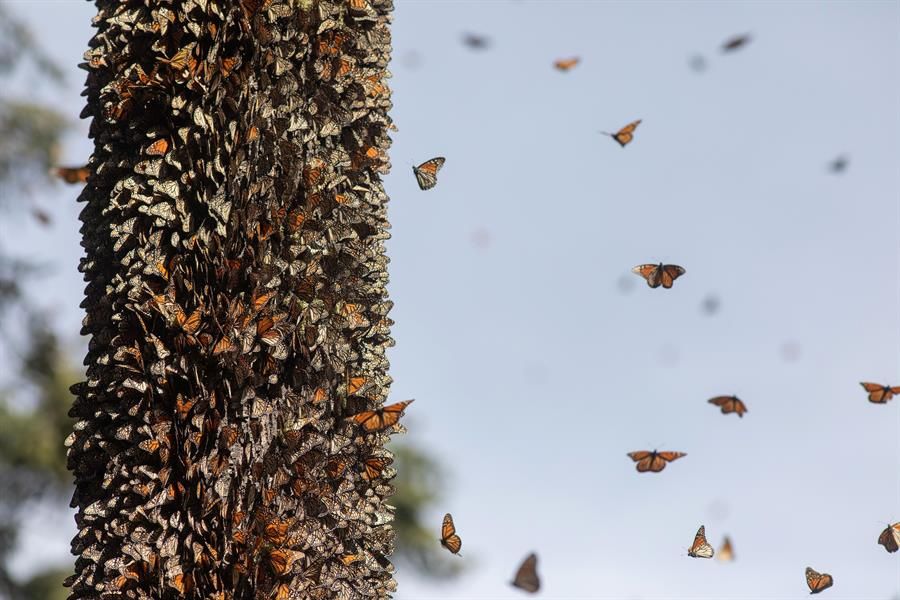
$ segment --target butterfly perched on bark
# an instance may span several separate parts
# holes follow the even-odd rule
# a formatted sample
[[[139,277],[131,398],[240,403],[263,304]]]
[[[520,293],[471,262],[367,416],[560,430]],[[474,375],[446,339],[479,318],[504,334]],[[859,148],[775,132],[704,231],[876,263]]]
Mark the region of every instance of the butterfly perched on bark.
[[[540,588],[540,580],[536,571],[537,557],[535,553],[530,553],[524,560],[519,567],[511,584],[513,586],[531,593],[536,593]]]
[[[833,585],[833,578],[830,574],[818,572],[807,566],[805,573],[808,586],[810,590],[810,594],[815,594],[819,593]]]
[[[667,463],[674,461],[686,455],[687,453],[667,451],[659,452],[655,451],[636,451],[627,454],[631,459],[636,462],[636,470],[639,472],[660,472],[666,467]]]
[[[725,536],[722,544],[716,556],[720,561],[725,562],[730,562],[734,560],[734,553],[732,544],[730,538],[727,536]]]
[[[644,264],[633,267],[632,272],[642,277],[646,280],[649,287],[656,288],[661,285],[667,289],[672,287],[675,280],[687,272],[683,267],[676,265],[666,265],[660,263],[658,264]]]
[[[867,382],[861,382],[860,385],[869,393],[868,398],[871,403],[885,403],[892,399],[895,394],[900,394],[900,386],[889,386]]]
[[[437,182],[437,172],[441,169],[444,164],[446,159],[443,157],[435,157],[424,162],[418,166],[414,166],[413,169],[417,182],[421,190],[427,190],[433,188]]]
[[[630,123],[623,127],[617,132],[615,134],[603,131],[599,132],[614,139],[623,148],[633,140],[635,128],[643,121],[639,119]]]
[[[564,72],[569,70],[576,66],[580,61],[580,57],[574,57],[566,59],[559,59],[553,62],[556,69]]]
[[[888,526],[880,533],[878,540],[878,544],[884,546],[885,550],[890,553],[896,552],[900,546],[900,522]]]
[[[718,396],[708,400],[708,403],[712,404],[721,408],[722,414],[736,413],[741,418],[744,413],[748,412],[746,407],[742,401],[736,396]]]
[[[705,536],[705,526],[701,525],[696,534],[692,544],[688,551],[688,556],[696,558],[712,558],[714,554],[714,549],[708,542]]]
[[[363,411],[349,417],[348,418],[360,425],[368,432],[380,431],[396,424],[402,415],[406,407],[414,401],[413,399],[407,401],[403,401],[385,406],[379,409],[368,411]]]
[[[440,543],[453,554],[459,554],[462,544],[460,536],[456,534],[456,530],[451,513],[447,513],[444,517],[442,523]]]

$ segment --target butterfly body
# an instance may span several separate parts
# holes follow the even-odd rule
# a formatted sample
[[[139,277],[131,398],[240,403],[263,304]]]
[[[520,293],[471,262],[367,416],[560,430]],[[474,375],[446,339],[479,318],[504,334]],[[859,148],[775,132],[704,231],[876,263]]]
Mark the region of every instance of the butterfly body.
[[[643,121],[639,119],[628,124],[615,133],[611,133],[603,131],[599,132],[612,138],[623,148],[633,140],[635,128]]]
[[[661,263],[657,264],[647,264],[639,265],[633,268],[632,272],[642,277],[646,280],[649,287],[656,288],[661,286],[666,289],[671,288],[677,278],[686,273],[686,271],[683,267],[676,265],[666,265]]]
[[[810,594],[816,594],[821,592],[833,585],[833,578],[830,574],[818,572],[807,566],[805,573],[808,586],[810,590]]]
[[[459,555],[462,543],[459,535],[457,535],[454,522],[451,514],[447,513],[444,517],[442,523],[440,543],[449,551],[454,554]]]
[[[736,413],[741,419],[745,412],[748,412],[746,407],[742,401],[738,397],[733,395],[734,396],[720,396],[709,399],[707,403],[720,407],[722,414]]]
[[[636,470],[639,472],[659,472],[663,470],[668,463],[687,455],[684,453],[667,451],[659,452],[655,451],[636,451],[627,454],[631,459],[636,462]]]
[[[714,550],[705,537],[705,526],[701,525],[696,534],[693,542],[688,551],[688,556],[696,558],[712,558],[714,554]]]
[[[427,190],[433,188],[437,183],[437,172],[441,169],[444,164],[446,159],[443,157],[436,157],[426,161],[419,165],[412,168],[418,184],[421,190]]]

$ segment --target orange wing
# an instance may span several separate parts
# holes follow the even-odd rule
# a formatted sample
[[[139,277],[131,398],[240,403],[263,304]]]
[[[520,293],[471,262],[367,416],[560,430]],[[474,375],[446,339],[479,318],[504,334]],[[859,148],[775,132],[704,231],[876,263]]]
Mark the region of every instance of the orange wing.
[[[623,148],[633,140],[635,130],[642,120],[638,119],[621,128],[619,131],[614,134],[603,131],[599,132],[614,139]]]
[[[705,526],[701,525],[696,534],[693,542],[688,552],[689,556],[697,558],[712,558],[714,554],[714,550],[705,537]]]
[[[536,593],[540,588],[540,580],[536,571],[537,557],[535,553],[530,553],[519,567],[511,584],[513,586],[521,589],[530,593]]]
[[[458,555],[462,545],[461,538],[457,535],[451,513],[447,513],[443,519],[441,531],[441,536],[440,543],[452,553]]]
[[[573,57],[566,59],[559,59],[554,62],[554,67],[559,70],[564,72],[570,70],[580,62],[580,57]]]
[[[371,432],[380,431],[397,423],[402,415],[406,407],[415,400],[414,399],[395,403],[373,411],[364,411],[348,417],[363,427],[366,431]]]
[[[729,537],[725,536],[722,544],[718,552],[717,557],[720,561],[726,562],[730,562],[734,560],[734,553],[731,541]]]
[[[364,462],[364,470],[362,474],[362,477],[367,480],[372,480],[378,477],[391,462],[391,459],[384,457],[369,457]]]
[[[830,574],[824,573],[819,573],[807,566],[806,571],[806,580],[811,594],[816,594],[832,586],[833,584],[833,578]]]
[[[869,393],[868,398],[871,403],[885,403],[893,398],[894,394],[900,394],[900,387],[892,387],[875,383],[867,382],[861,382],[861,386]]]
[[[671,462],[686,455],[685,453],[677,452],[636,451],[627,454],[631,459],[637,463],[636,468],[637,472],[659,472],[663,470],[668,462]]]
[[[662,268],[662,272],[661,281],[664,288],[671,288],[675,280],[686,272],[684,268],[677,265],[664,265]]]
[[[895,524],[887,526],[881,533],[878,539],[878,544],[884,546],[886,551],[890,553],[896,552],[900,546],[900,523],[895,523]]]
[[[747,409],[743,402],[735,396],[719,396],[708,400],[709,403],[721,408],[722,414],[736,413],[740,418],[747,410]]]
[[[659,287],[660,283],[660,268],[662,267],[662,263],[658,264],[647,264],[639,265],[633,268],[632,272],[639,275],[645,279],[650,287],[653,288]]]
[[[70,184],[85,183],[90,175],[90,169],[86,166],[82,167],[56,167],[51,170],[51,174]]]
[[[436,174],[442,168],[446,159],[443,157],[436,157],[424,162],[417,167],[414,166],[413,169],[417,182],[421,190],[427,190],[433,188],[437,182]]]

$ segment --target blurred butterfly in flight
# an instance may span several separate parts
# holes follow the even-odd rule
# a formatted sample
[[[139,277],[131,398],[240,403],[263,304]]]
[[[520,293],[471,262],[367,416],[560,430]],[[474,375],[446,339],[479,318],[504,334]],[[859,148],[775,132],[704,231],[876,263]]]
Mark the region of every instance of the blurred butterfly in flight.
[[[540,581],[536,571],[537,557],[535,553],[530,553],[521,564],[516,573],[511,585],[530,593],[536,593],[540,588]]]
[[[722,414],[736,413],[740,418],[747,410],[747,409],[743,402],[736,396],[718,396],[708,400],[708,403],[712,404],[721,408]]]
[[[422,163],[418,167],[414,166],[413,169],[417,182],[421,190],[427,190],[433,188],[437,182],[436,173],[441,169],[445,162],[445,157],[436,157]]]
[[[569,70],[576,66],[580,62],[580,58],[576,57],[573,57],[568,59],[559,59],[554,62],[554,66],[556,69],[564,72]]]
[[[734,553],[731,541],[729,537],[725,535],[723,542],[717,555],[716,555],[719,560],[723,562],[730,562],[734,560]]]
[[[642,120],[638,119],[621,128],[619,131],[614,134],[608,132],[602,131],[600,133],[608,136],[614,139],[623,148],[633,140],[635,130]]]
[[[721,47],[722,52],[733,52],[747,45],[752,39],[749,34],[741,34],[733,37],[724,42]]]

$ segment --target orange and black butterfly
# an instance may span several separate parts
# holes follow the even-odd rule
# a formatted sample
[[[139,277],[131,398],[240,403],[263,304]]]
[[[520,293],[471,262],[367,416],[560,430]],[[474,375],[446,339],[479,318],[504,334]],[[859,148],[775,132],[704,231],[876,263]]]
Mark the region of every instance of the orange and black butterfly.
[[[363,479],[370,481],[380,476],[386,467],[392,463],[392,458],[371,456],[365,460],[363,466],[364,468],[362,474]]]
[[[87,180],[91,172],[87,165],[83,167],[56,167],[50,170],[52,175],[61,179],[65,182],[70,184],[85,183]]]
[[[741,34],[733,37],[725,41],[721,46],[722,52],[732,52],[743,47],[750,42],[752,38],[749,34]]]
[[[451,513],[447,513],[444,517],[442,523],[440,543],[452,553],[458,555],[462,545],[461,538],[457,535]]]
[[[810,590],[810,594],[817,594],[833,585],[833,578],[830,574],[824,573],[820,573],[807,566],[805,573],[808,586]]]
[[[580,57],[574,57],[566,59],[559,59],[554,62],[554,67],[559,70],[564,72],[569,70],[576,66],[580,61]]]
[[[415,165],[413,169],[417,182],[421,190],[427,190],[433,188],[437,182],[437,172],[441,169],[445,162],[445,157],[435,157],[424,162],[417,167]]]
[[[725,536],[722,544],[718,552],[717,557],[720,561],[726,562],[730,562],[734,560],[734,553],[732,544],[730,538],[727,536]]]
[[[712,558],[714,554],[714,549],[708,542],[705,536],[705,526],[701,525],[696,534],[692,544],[688,551],[688,556],[698,558]]]
[[[656,288],[661,285],[665,288],[671,288],[675,280],[687,272],[683,267],[676,265],[666,265],[661,263],[657,264],[644,264],[633,267],[632,272],[642,277],[646,280],[649,287]]]
[[[361,426],[368,432],[380,431],[396,424],[403,414],[405,408],[415,400],[413,399],[407,401],[403,401],[386,406],[376,410],[361,412],[348,417]]]
[[[531,553],[525,559],[519,567],[511,584],[513,586],[531,593],[536,593],[540,588],[540,580],[536,571],[537,557],[535,553]]]
[[[636,468],[637,472],[660,472],[666,467],[667,463],[674,461],[686,455],[686,453],[669,451],[659,452],[655,451],[637,451],[628,453],[628,456],[637,463]]]
[[[623,148],[633,140],[635,128],[643,121],[638,119],[621,128],[619,131],[614,134],[603,131],[599,132],[614,139]]]
[[[712,404],[721,408],[722,414],[736,413],[741,418],[744,413],[748,412],[746,407],[742,401],[736,396],[718,396],[708,400],[708,403]]]
[[[892,553],[897,551],[900,546],[900,522],[887,526],[881,533],[878,539],[878,544],[884,546],[887,552]]]
[[[892,399],[895,394],[900,394],[900,386],[895,386],[893,387],[874,383],[862,382],[859,384],[869,393],[868,398],[871,403],[885,403]]]

